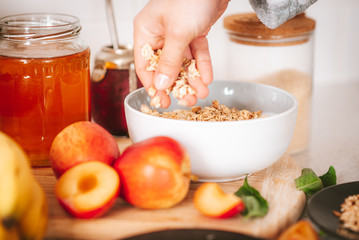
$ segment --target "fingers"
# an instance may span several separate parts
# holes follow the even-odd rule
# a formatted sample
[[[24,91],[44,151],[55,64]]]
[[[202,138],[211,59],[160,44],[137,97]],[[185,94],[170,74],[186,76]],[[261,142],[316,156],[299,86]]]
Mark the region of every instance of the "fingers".
[[[202,99],[208,96],[209,91],[207,86],[212,82],[213,76],[212,65],[209,52],[207,39],[204,37],[198,37],[193,40],[193,34],[186,34],[183,30],[177,28],[176,30],[166,31],[167,35],[158,34],[164,29],[158,26],[158,31],[148,31],[150,25],[153,30],[153,24],[148,23],[148,18],[140,18],[141,14],[135,17],[134,28],[134,55],[136,67],[136,72],[143,85],[147,91],[153,86],[157,91],[155,96],[161,97],[161,107],[166,108],[170,105],[170,98],[164,91],[172,86],[177,78],[182,67],[184,56],[190,59],[194,58],[196,61],[196,65],[200,73],[200,77],[193,78],[189,76],[188,81],[192,88],[196,90],[196,95],[187,95],[180,100],[183,105],[192,106],[197,102],[197,97]],[[142,47],[148,43],[154,50],[159,49],[163,49],[158,62],[157,67],[155,72],[146,70],[149,62],[142,57]],[[147,19],[147,22],[142,20]]]
[[[207,97],[209,93],[208,85],[213,81],[213,73],[211,60],[209,51],[208,42],[206,37],[197,37],[190,45],[192,54],[196,62],[197,67],[200,73],[200,77],[194,78],[189,78],[188,80],[190,85],[195,88],[197,92],[196,97],[203,99]]]
[[[182,65],[185,51],[190,53],[189,46],[190,39],[184,41],[185,37],[173,37],[177,34],[167,35],[165,39],[162,35],[147,31],[146,23],[142,21],[141,14],[135,17],[134,28],[134,55],[137,75],[148,92],[152,85],[157,90],[155,96],[159,96],[161,107],[166,108],[170,105],[170,97],[166,94],[164,90],[172,86],[174,82],[177,78]],[[142,57],[142,47],[148,43],[154,50],[158,49],[162,49],[162,53],[156,68],[156,72],[148,71],[147,68],[149,62]],[[193,99],[188,102],[193,102]]]
[[[160,101],[161,108],[168,108],[170,106],[171,100],[169,95],[167,95],[165,91],[157,91],[155,95],[155,97],[159,97]]]
[[[142,55],[142,48],[145,44],[149,44],[153,49],[157,49],[162,48],[164,42],[164,38],[159,34],[158,35],[156,31],[162,27],[158,25],[158,21],[159,22],[157,18],[148,16],[148,12],[152,12],[147,9],[152,7],[151,4],[147,4],[145,8],[135,17],[134,24],[134,57],[136,73],[143,85],[147,90],[153,85],[153,80],[155,73],[152,71],[147,71],[148,61],[145,60]]]
[[[190,77],[189,79],[188,77],[188,81],[191,86],[191,87],[195,89],[197,93],[196,92],[196,97],[203,99],[207,97],[209,93],[209,89],[208,89],[207,85],[206,85],[201,81],[201,77],[193,78]]]
[[[197,97],[194,95],[188,95],[184,96],[180,101],[179,99],[179,105],[190,107],[194,106],[195,105],[197,101]]]
[[[213,72],[208,43],[208,41],[206,37],[198,37],[192,41],[191,46],[190,44],[192,54],[196,62],[197,67],[200,72],[202,81],[205,85],[209,85],[213,80]]]
[[[177,78],[182,66],[185,51],[188,46],[190,41],[189,38],[186,42],[186,37],[181,36],[181,37],[173,35],[169,35],[171,36],[166,36],[166,40],[163,47],[161,56],[158,63],[157,68],[154,79],[154,85],[156,89],[160,90],[164,90],[172,86],[174,82]]]

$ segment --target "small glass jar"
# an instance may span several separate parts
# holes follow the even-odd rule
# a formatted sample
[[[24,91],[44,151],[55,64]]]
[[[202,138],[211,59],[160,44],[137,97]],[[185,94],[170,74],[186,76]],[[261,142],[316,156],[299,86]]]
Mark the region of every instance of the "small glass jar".
[[[289,92],[295,96],[298,102],[298,112],[296,125],[292,141],[287,152],[293,153],[297,153],[304,150],[308,147],[310,139],[312,82],[313,64],[313,38],[315,27],[315,21],[307,17],[302,13],[275,29],[270,29],[260,22],[255,13],[244,13],[242,14],[236,14],[225,17],[224,22],[224,27],[227,31],[229,38],[227,58],[229,62],[227,71],[230,80],[239,81],[252,81],[272,85],[283,89]]]
[[[73,16],[60,14],[47,14],[24,14],[5,17],[0,19],[0,129],[18,142],[27,153],[33,166],[49,166],[48,155],[54,137],[64,128],[75,121],[90,120],[90,72],[89,65],[90,51],[87,45],[78,37],[81,30],[79,19]]]
[[[134,62],[133,47],[130,45],[120,45],[117,50],[110,46],[104,46],[96,55],[95,62],[95,66],[92,73],[91,85],[92,107],[92,119],[107,130],[113,135],[118,136],[128,136],[127,122],[125,118],[124,101],[126,96],[131,92],[142,86],[142,85],[136,75]]]

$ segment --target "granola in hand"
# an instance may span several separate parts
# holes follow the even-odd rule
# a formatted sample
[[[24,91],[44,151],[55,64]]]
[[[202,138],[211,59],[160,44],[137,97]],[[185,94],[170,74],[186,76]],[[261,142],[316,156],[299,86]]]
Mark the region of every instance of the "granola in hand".
[[[196,90],[191,87],[188,82],[188,78],[196,78],[201,75],[196,67],[196,62],[194,59],[190,59],[184,58],[181,70],[177,78],[174,83],[170,88],[166,89],[166,94],[168,95],[172,92],[173,96],[180,100],[181,99],[188,94],[192,95],[196,95]],[[149,61],[149,64],[146,69],[148,71],[156,71],[159,59],[161,55],[162,51],[161,49],[153,50],[149,44],[147,44],[142,47],[141,52],[142,56],[144,60]],[[160,103],[162,99],[158,96],[155,97],[157,91],[152,85],[149,90],[149,94],[152,99],[150,104],[158,109],[161,105]]]

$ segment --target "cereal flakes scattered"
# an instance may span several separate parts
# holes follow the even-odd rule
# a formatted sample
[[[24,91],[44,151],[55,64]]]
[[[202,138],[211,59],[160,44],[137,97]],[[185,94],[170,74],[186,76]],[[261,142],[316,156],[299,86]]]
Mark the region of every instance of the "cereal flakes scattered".
[[[340,213],[336,212],[335,211],[335,215],[339,217],[339,218],[342,223],[342,227],[349,229],[355,232],[359,232],[359,194],[355,194],[357,195],[352,195],[347,197],[344,202],[341,205]]]

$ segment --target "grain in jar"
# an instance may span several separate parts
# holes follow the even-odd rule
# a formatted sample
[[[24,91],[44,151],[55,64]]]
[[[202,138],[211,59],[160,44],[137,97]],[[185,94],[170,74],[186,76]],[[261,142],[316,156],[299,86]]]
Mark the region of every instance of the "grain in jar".
[[[288,150],[291,153],[297,153],[307,149],[310,141],[311,110],[313,61],[313,50],[314,46],[313,41],[315,26],[315,21],[307,16],[303,13],[298,15],[275,29],[269,29],[260,21],[255,13],[243,13],[226,16],[224,19],[224,27],[229,35],[227,60],[231,63],[226,70],[228,71],[229,80],[242,81],[252,81],[272,85],[283,89],[295,96],[298,102],[298,113],[294,135]]]

